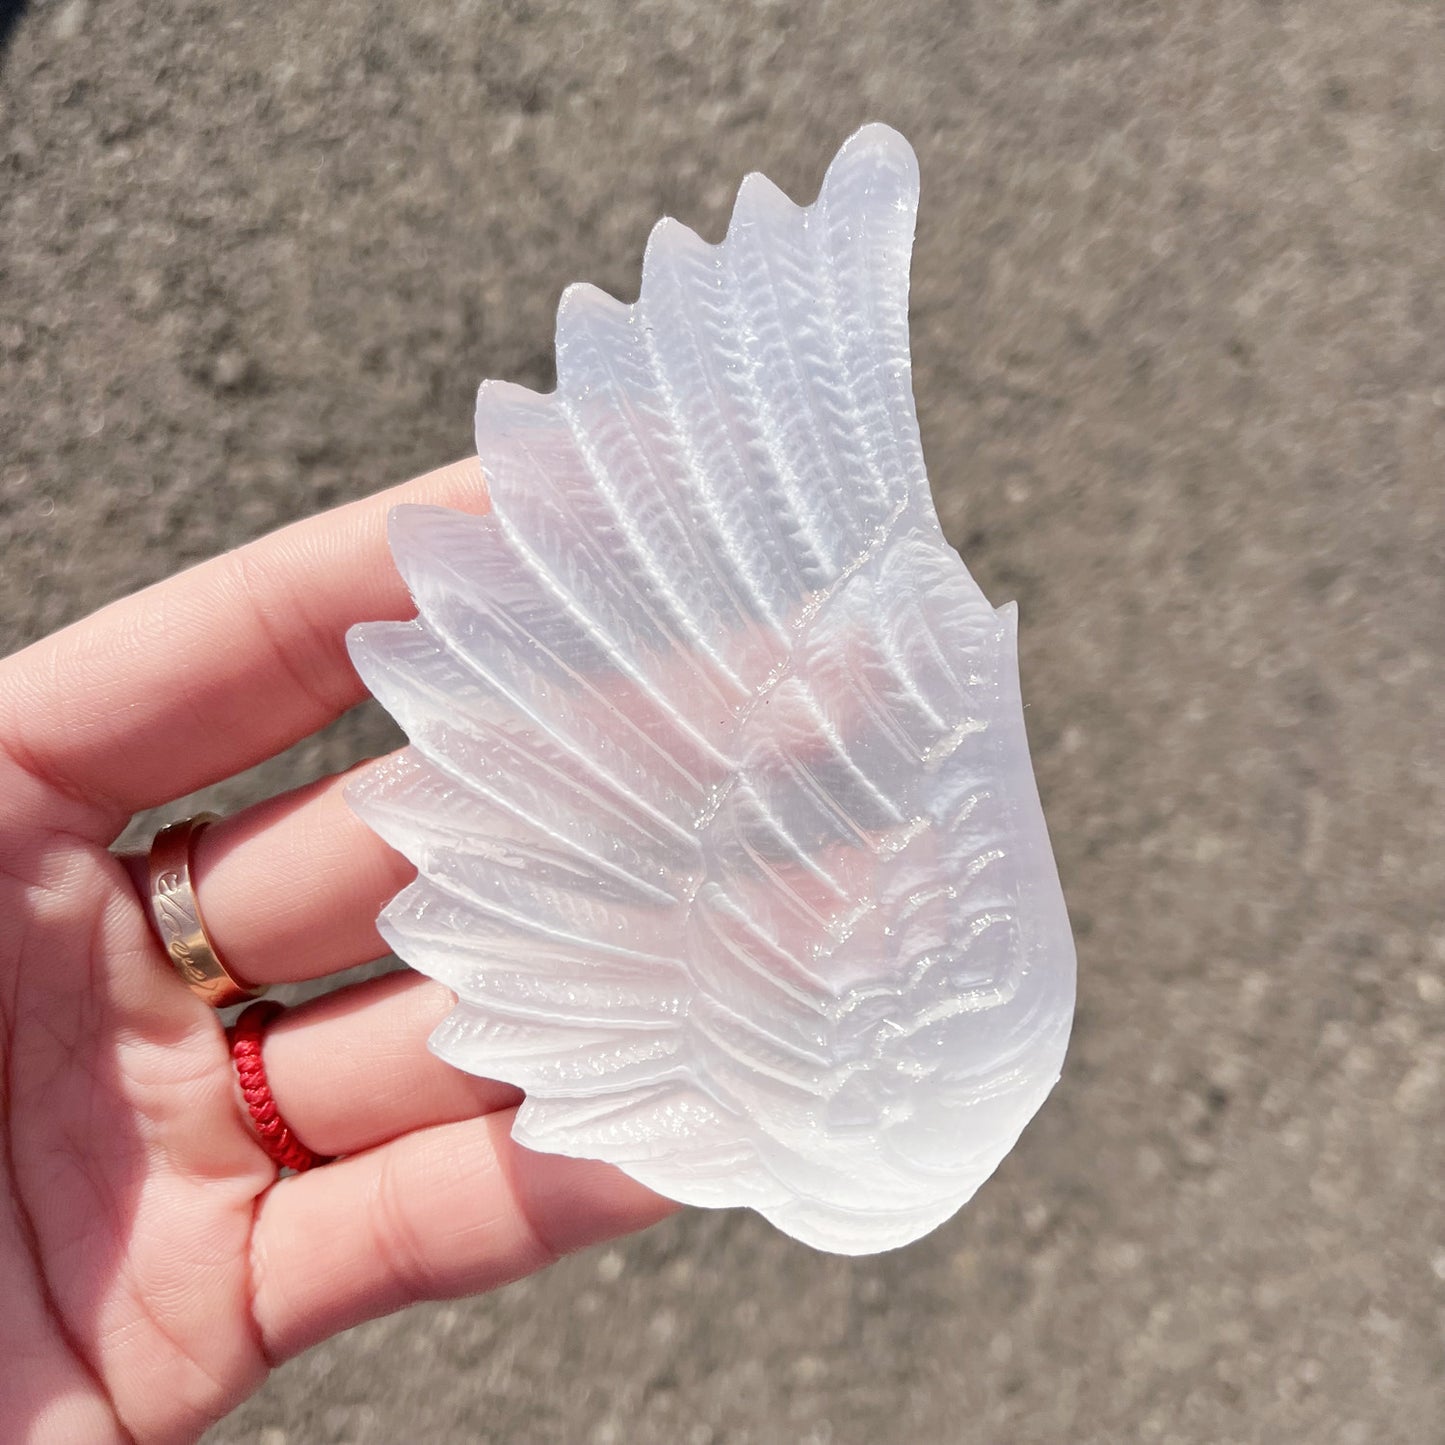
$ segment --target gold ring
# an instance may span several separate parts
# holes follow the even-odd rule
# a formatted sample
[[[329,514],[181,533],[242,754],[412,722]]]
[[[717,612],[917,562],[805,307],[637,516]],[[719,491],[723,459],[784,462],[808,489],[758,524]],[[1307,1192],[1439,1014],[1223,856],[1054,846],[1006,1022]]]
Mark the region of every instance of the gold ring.
[[[203,813],[168,825],[156,834],[148,854],[149,912],[176,973],[191,990],[217,1009],[261,996],[266,989],[247,986],[227,971],[205,929],[191,878],[191,859],[195,836],[218,815]]]

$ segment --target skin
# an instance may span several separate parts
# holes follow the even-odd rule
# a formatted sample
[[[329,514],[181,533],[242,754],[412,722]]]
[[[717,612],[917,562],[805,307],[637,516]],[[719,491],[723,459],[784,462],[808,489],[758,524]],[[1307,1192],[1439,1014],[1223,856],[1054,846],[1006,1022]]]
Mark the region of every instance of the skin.
[[[541,1268],[564,1253],[653,1223],[674,1207],[604,1164],[532,1154],[510,1141],[516,1090],[459,1074],[427,1054],[424,1039],[452,1002],[448,992],[420,977],[397,975],[342,989],[286,1014],[266,1033],[265,1062],[277,1104],[303,1142],[337,1161],[281,1181],[244,1119],[219,1017],[175,977],[145,917],[133,866],[108,850],[131,816],[246,769],[326,724],[365,696],[342,640],[350,622],[413,613],[385,546],[385,513],[400,500],[485,510],[482,472],[473,458],[377,496],[297,524],[127,598],[0,662],[0,1282],[0,1437],[27,1442],[189,1441],[257,1388],[273,1366],[335,1332],[418,1301],[482,1292]],[[255,984],[317,978],[386,953],[372,920],[413,871],[350,814],[336,777],[248,809],[205,830],[196,844],[193,876],[212,939],[233,973]]]

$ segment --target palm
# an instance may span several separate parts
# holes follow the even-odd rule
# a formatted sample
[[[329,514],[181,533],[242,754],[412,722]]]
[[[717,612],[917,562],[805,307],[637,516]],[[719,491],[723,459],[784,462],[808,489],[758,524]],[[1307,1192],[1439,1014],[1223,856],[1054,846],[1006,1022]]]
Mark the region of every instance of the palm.
[[[131,814],[229,775],[327,723],[359,693],[340,644],[347,621],[406,608],[383,559],[387,495],[283,532],[121,603],[0,664],[0,1096],[4,1100],[0,1251],[0,1436],[31,1441],[188,1440],[256,1387],[272,1364],[347,1326],[418,1300],[480,1291],[539,1267],[563,1251],[649,1223],[670,1207],[604,1165],[527,1154],[509,1141],[515,1090],[446,1069],[423,1046],[450,1001],[435,984],[399,974],[341,990],[290,1012],[266,1034],[266,1069],[279,1106],[304,1142],[339,1161],[283,1181],[243,1120],[224,1034],[214,1013],[176,979],[150,930],[134,879],[108,848]],[[197,850],[196,883],[211,931],[236,972],[260,984],[320,977],[382,953],[372,919],[409,870],[351,817],[334,778],[214,824]],[[427,477],[400,492],[426,501],[480,501],[475,461]],[[159,633],[173,640],[164,659],[142,644]],[[190,679],[185,707],[173,703],[175,676]]]
[[[25,1311],[34,1322],[34,1365],[65,1384],[66,1409],[87,1425],[72,1438],[100,1439],[124,1431],[146,1439],[191,1435],[255,1387],[266,1371],[248,1304],[248,1249],[256,1200],[274,1179],[274,1167],[249,1135],[233,1102],[229,1058],[217,1021],[205,1006],[169,981],[133,890],[116,860],[94,846],[52,838],[40,840],[35,853],[64,880],[53,893],[9,885],[5,912],[21,924],[20,948],[5,956],[5,1075],[9,1082],[4,1164],[21,1229],[4,1243],[28,1245],[23,1258],[4,1260],[5,1279],[23,1281],[24,1301],[10,1293],[7,1314]],[[132,962],[146,954],[153,967],[136,971]]]

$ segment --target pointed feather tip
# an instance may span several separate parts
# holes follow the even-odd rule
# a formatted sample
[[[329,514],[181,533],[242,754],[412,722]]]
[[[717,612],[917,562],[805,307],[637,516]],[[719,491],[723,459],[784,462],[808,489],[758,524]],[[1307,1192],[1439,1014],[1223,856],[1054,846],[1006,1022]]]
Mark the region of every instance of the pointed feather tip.
[[[559,348],[564,340],[564,328],[590,312],[598,313],[616,324],[626,324],[634,307],[594,284],[579,280],[568,285],[561,294],[558,305],[555,340]]]
[[[705,252],[715,250],[714,246],[703,239],[693,228],[671,215],[663,215],[652,226],[645,249],[644,260],[644,272],[648,256],[656,250],[672,247],[687,248]]]
[[[869,191],[884,188],[896,191],[898,203],[916,207],[920,184],[920,174],[916,154],[907,140],[897,131],[880,121],[864,125],[843,143],[828,167],[819,196],[820,203],[832,192],[852,183],[855,176],[867,177]]]
[[[436,541],[441,535],[463,533],[471,526],[484,524],[484,517],[433,504],[421,503],[402,503],[390,509],[386,520],[388,544],[395,564],[411,588],[411,571],[417,559],[425,560],[437,550]]]
[[[665,215],[655,222],[649,234],[644,253],[640,291],[637,306],[645,307],[668,304],[660,299],[658,274],[670,263],[677,264],[691,258],[700,262],[710,259],[715,266],[717,247],[704,240],[696,231],[674,217]]]
[[[507,436],[538,428],[549,428],[556,424],[555,392],[543,393],[515,382],[498,379],[486,379],[479,385],[474,412],[475,437],[484,439],[487,430],[500,435]],[[487,466],[483,459],[482,466],[485,475]]]
[[[398,751],[365,761],[353,769],[342,789],[343,799],[352,813],[386,841],[384,806],[389,789],[400,779],[416,769],[411,748],[404,748]],[[405,889],[392,898],[387,909],[397,906],[404,896]],[[376,626],[397,626],[406,624],[372,624]]]
[[[754,217],[769,214],[795,215],[805,209],[800,206],[766,175],[755,171],[745,175],[739,186],[724,244],[731,240],[738,229],[752,222]]]
[[[351,664],[368,691],[374,696],[383,689],[389,673],[389,667],[385,656],[387,638],[395,635],[398,630],[416,628],[416,620],[400,621],[382,619],[362,621],[349,626],[345,634],[345,643]]]
[[[1018,664],[1019,624],[1018,602],[1012,600],[994,609],[994,614],[998,623],[997,642],[1004,656],[1012,659],[1015,672]]]
[[[830,167],[853,162],[861,156],[873,157],[901,170],[917,173],[917,158],[912,146],[900,132],[885,122],[874,121],[865,123],[850,135],[840,147]]]
[[[490,575],[489,563],[495,563],[500,514],[495,508],[479,514],[434,504],[404,503],[393,507],[387,514],[387,540],[393,563],[419,610],[428,581],[434,582],[439,569],[484,580]]]

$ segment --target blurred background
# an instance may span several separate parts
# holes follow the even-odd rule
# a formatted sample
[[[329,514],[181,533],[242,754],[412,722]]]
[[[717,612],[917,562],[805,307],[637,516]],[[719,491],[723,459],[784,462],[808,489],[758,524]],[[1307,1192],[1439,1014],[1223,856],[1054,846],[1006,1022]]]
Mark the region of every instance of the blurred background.
[[[1445,1440],[1445,10],[1431,0],[974,0],[414,0],[390,7],[354,0],[52,0],[23,12],[0,61],[0,652],[212,552],[467,453],[474,388],[485,375],[550,386],[553,309],[564,284],[586,278],[630,300],[650,223],[667,211],[717,240],[741,175],[756,168],[808,201],[838,143],[865,119],[889,120],[918,148],[924,183],[913,292],[916,393],[944,525],[993,601],[1019,600],[1028,727],[1080,949],[1080,1011],[1064,1082],[998,1174],[959,1218],[904,1252],[853,1261],[810,1253],[746,1214],[694,1214],[485,1299],[424,1309],[360,1329],[292,1363],[207,1438],[211,1445],[418,1441],[528,1445],[875,1445],[879,1442],[1270,1442],[1274,1445],[1414,1445]],[[209,797],[231,808],[393,745],[386,720],[369,708]]]

